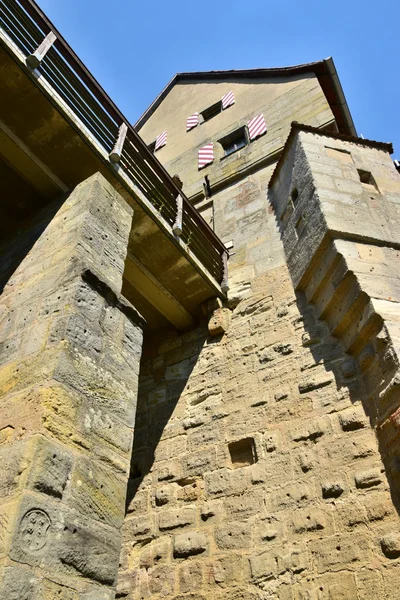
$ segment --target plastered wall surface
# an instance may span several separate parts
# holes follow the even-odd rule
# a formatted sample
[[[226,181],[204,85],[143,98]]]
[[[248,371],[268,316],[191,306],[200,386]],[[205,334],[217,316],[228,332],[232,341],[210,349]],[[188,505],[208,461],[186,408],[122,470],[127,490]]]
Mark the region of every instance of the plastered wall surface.
[[[253,79],[233,81],[185,83],[175,85],[151,117],[139,131],[145,142],[151,144],[162,131],[167,131],[167,144],[155,154],[171,174],[178,174],[183,181],[185,194],[190,197],[203,191],[202,185],[206,174],[212,183],[228,178],[260,159],[273,154],[283,147],[290,128],[291,121],[296,120],[317,126],[321,126],[333,121],[332,112],[316,77],[312,73],[294,77],[257,79],[256,84]],[[238,153],[223,159],[223,148],[217,141],[246,123],[260,113],[264,114],[269,133],[250,144]],[[192,113],[203,110],[220,100],[228,91],[233,91],[235,96],[235,104],[211,119],[186,133],[186,120]],[[199,171],[197,155],[198,149],[210,142],[214,142],[215,162]]]

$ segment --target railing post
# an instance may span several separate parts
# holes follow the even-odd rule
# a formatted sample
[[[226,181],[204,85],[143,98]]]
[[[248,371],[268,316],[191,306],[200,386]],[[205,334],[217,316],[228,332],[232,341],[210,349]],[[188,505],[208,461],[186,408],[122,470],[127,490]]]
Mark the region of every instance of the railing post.
[[[222,254],[223,272],[223,278],[221,284],[221,290],[226,294],[229,290],[229,286],[228,269],[228,258],[229,256],[228,251],[224,250]]]
[[[173,233],[177,236],[181,236],[183,231],[182,227],[183,215],[183,199],[181,195],[179,194],[176,199],[177,211],[177,213],[175,221],[172,228]]]
[[[28,67],[32,69],[36,69],[40,64],[46,54],[55,42],[57,38],[55,34],[51,30],[48,35],[44,39],[43,41],[35,51],[33,54],[29,55],[26,59],[26,63]]]
[[[123,147],[127,133],[128,128],[126,123],[122,123],[119,129],[118,136],[117,140],[113,149],[109,155],[109,160],[113,163],[119,163],[122,153]]]

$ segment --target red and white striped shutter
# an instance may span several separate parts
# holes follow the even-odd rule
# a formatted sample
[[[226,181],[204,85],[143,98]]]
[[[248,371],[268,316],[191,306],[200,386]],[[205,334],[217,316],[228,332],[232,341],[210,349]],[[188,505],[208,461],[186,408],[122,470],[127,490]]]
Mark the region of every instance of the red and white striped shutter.
[[[186,130],[189,131],[195,127],[199,124],[199,112],[194,113],[194,114],[187,118],[186,125]]]
[[[248,122],[248,127],[249,137],[251,141],[255,139],[261,135],[267,132],[267,129],[263,113],[255,117]]]
[[[198,169],[200,169],[214,161],[214,143],[210,143],[206,145],[199,149],[198,154]]]
[[[164,132],[157,136],[154,150],[156,151],[162,147],[166,145],[167,141],[167,133],[165,130]]]
[[[235,103],[235,100],[234,95],[232,91],[230,91],[222,97],[222,110],[224,110]]]

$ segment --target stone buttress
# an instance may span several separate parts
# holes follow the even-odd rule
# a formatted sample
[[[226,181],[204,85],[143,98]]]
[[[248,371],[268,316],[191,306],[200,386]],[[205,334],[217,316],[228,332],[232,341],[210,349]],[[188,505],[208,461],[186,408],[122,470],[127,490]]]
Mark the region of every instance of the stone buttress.
[[[133,211],[99,173],[78,185],[64,200],[50,206],[19,237],[19,246],[4,254],[3,273],[14,271],[5,286],[0,301],[0,391],[1,395],[0,436],[1,471],[0,476],[0,554],[0,597],[7,600],[64,598],[70,600],[108,600],[113,598],[120,550],[120,531],[124,516],[125,498],[135,414],[143,319],[120,295],[124,264]]]

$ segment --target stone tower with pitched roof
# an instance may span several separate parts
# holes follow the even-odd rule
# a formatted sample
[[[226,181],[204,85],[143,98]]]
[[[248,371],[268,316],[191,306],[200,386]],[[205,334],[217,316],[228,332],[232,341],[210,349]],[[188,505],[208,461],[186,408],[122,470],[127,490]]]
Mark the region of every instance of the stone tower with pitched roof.
[[[0,36],[1,115],[0,290],[0,598],[6,600],[274,600],[366,600],[398,597],[400,567],[399,482],[400,374],[400,294],[399,271],[400,177],[391,159],[392,145],[358,138],[332,59],[288,68],[177,74],[133,128],[32,0],[2,0]]]

